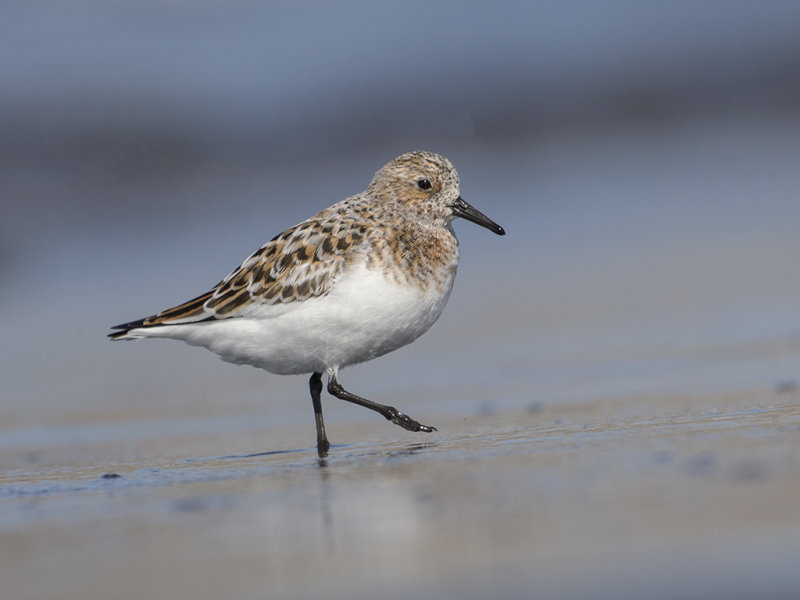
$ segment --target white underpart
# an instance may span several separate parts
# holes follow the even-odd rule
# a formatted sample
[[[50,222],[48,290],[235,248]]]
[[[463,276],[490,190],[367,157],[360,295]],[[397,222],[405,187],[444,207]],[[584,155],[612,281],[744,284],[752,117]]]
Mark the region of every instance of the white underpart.
[[[159,337],[183,340],[188,344],[206,347],[228,362],[252,365],[279,374],[299,374],[324,371],[335,372],[341,367],[369,360],[409,344],[430,328],[442,312],[451,292],[455,271],[441,291],[433,284],[424,290],[412,285],[400,285],[385,277],[379,269],[368,269],[363,264],[349,266],[326,296],[291,303],[251,308],[249,316],[192,324],[133,329],[128,334],[128,338]]]

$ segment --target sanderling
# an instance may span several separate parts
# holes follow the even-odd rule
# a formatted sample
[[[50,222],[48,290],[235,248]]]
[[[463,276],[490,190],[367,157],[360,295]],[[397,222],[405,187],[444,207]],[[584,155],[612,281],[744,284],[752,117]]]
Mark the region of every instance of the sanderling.
[[[459,258],[458,242],[450,224],[459,216],[504,236],[504,229],[460,198],[458,174],[449,159],[431,152],[417,151],[401,155],[381,168],[365,191],[337,203],[271,239],[252,254],[237,268],[207,293],[155,315],[112,327],[119,330],[108,335],[113,340],[152,337],[173,338],[211,350],[228,362],[251,365],[279,374],[311,374],[309,385],[315,412],[318,456],[325,457],[329,448],[321,408],[322,374],[327,373],[329,394],[375,411],[406,430],[432,432],[436,428],[420,424],[391,406],[381,405],[346,391],[338,381],[339,368],[376,358],[412,342],[431,327],[442,312],[452,289]]]

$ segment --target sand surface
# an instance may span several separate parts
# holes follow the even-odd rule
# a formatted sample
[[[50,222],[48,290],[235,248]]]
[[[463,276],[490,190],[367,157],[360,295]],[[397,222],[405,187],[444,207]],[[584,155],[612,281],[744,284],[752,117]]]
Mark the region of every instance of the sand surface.
[[[218,432],[211,421],[183,435],[170,432],[134,433],[120,426],[116,439],[54,442],[34,450],[25,444],[3,449],[0,488],[0,577],[6,599],[263,598],[531,598],[792,598],[800,594],[796,564],[800,549],[800,410],[797,390],[749,390],[724,395],[640,397],[467,416],[437,421],[438,434],[410,435],[380,420],[330,427],[335,447],[327,460],[319,461],[310,445],[313,422],[275,429],[241,419]]]

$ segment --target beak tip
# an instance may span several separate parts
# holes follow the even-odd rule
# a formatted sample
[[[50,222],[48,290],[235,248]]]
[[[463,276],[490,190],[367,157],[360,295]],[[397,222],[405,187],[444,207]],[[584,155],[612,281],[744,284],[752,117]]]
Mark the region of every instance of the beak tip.
[[[504,236],[506,233],[504,228],[490,219],[479,211],[467,203],[459,196],[454,203],[450,206],[454,216],[463,218],[488,229],[498,235]]]

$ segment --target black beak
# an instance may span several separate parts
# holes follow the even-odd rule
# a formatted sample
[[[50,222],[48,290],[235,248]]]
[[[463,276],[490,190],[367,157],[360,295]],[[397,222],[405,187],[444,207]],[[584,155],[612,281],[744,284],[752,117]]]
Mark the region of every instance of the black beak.
[[[459,196],[451,206],[454,215],[468,220],[484,227],[499,235],[505,235],[505,230],[499,225],[480,212],[465,201]]]

